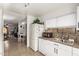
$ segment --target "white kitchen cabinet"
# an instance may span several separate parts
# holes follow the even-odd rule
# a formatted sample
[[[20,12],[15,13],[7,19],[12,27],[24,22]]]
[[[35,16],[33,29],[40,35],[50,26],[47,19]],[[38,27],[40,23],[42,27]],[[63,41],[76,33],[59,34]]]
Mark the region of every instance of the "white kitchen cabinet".
[[[46,52],[47,54],[45,55],[50,56],[57,56],[57,49],[58,47],[54,44],[56,43],[46,40],[45,41],[45,46]]]
[[[50,45],[51,43],[49,41],[42,39],[39,38],[39,51],[45,55],[47,56],[51,55],[51,52],[53,52],[53,49],[50,53],[50,49],[52,46]]]
[[[58,54],[58,44],[47,40],[41,39],[39,39],[39,51],[45,55],[48,56],[57,56]]]
[[[76,25],[76,16],[73,12],[73,14],[70,14],[62,16],[57,18],[51,19],[46,20],[45,22],[46,30],[47,28],[51,28],[64,27],[71,27],[71,26],[75,27]]]
[[[72,47],[58,43],[49,41],[48,40],[40,39],[39,40],[39,51],[45,55],[48,56],[72,56]],[[79,55],[76,53],[75,53],[75,54]],[[79,51],[78,50],[78,52],[79,52]]]
[[[77,48],[73,48],[73,53],[72,51],[73,56],[79,56],[79,49]]]
[[[75,26],[76,22],[76,19],[75,14],[72,14],[68,15],[57,18],[57,27],[65,27],[63,26],[67,27],[71,26]]]
[[[39,51],[45,55],[47,55],[47,51],[45,41],[44,39],[39,38]]]
[[[66,45],[60,44],[59,43],[58,55],[59,56],[72,56],[72,47]]]
[[[56,43],[50,41],[49,44],[48,50],[49,50],[48,56],[57,56],[58,54],[58,49],[59,45]]]
[[[56,19],[48,19],[50,20],[46,20],[45,23],[46,28],[56,28]]]
[[[3,17],[3,12],[2,14],[3,11],[0,7],[0,56],[3,56],[4,50],[4,45],[3,47],[4,40],[3,42],[4,38],[4,37],[2,36],[4,36],[3,33],[3,31],[4,22]]]
[[[50,42],[48,40],[44,40],[45,48],[46,56],[49,56],[50,54]]]

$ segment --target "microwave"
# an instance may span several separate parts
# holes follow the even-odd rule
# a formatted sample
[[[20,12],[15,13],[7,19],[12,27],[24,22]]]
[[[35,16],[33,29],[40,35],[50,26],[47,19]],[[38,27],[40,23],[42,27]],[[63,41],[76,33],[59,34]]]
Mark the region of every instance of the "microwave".
[[[43,32],[42,35],[42,37],[49,38],[53,38],[53,33],[51,32]]]

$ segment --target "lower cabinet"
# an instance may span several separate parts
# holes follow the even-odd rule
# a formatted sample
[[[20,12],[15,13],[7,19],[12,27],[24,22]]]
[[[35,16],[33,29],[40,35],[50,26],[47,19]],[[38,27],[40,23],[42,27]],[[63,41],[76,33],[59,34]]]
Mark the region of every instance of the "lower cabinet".
[[[50,55],[53,56],[57,56],[58,54],[58,46],[59,48],[58,44],[54,43],[53,43],[52,47],[50,46],[52,48],[48,48],[50,49]]]
[[[39,51],[45,55],[48,56],[57,56],[58,54],[58,44],[55,43],[47,40],[41,39],[39,39]]]
[[[47,55],[47,53],[45,45],[45,41],[43,39],[39,39],[39,51],[45,55]]]
[[[55,43],[47,40],[44,42],[46,42],[45,46],[46,45],[47,52],[47,56],[57,56],[58,54],[58,44]]]
[[[58,55],[59,56],[72,56],[72,47],[66,45],[60,44],[59,43]]]
[[[79,49],[77,48],[76,48],[62,44],[54,42],[48,41],[49,40],[39,39],[39,51],[45,55],[48,56],[79,56]]]
[[[73,56],[79,56],[79,49],[77,48],[73,48]]]

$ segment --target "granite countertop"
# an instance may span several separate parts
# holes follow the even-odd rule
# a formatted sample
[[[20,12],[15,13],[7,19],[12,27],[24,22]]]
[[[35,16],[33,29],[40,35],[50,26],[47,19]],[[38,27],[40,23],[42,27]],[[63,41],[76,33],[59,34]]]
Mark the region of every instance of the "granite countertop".
[[[76,48],[79,48],[79,44],[78,44],[74,42],[74,44],[73,45],[65,43],[59,40],[54,40],[56,39],[60,39],[58,38],[51,38],[39,37],[40,38],[41,38],[45,40],[49,40],[49,41],[58,43],[63,44],[69,46]]]

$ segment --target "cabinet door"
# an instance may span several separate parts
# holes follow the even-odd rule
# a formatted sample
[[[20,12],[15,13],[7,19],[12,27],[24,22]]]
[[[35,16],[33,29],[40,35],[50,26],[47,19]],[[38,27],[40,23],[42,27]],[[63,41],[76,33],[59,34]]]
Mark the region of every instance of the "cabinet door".
[[[39,51],[45,55],[47,55],[47,48],[46,50],[45,40],[43,39],[39,39]]]
[[[57,56],[58,54],[58,44],[54,42],[49,41],[47,40],[39,39],[39,51],[45,55],[48,56]]]
[[[61,27],[68,26],[75,26],[76,20],[76,19],[74,14],[69,14],[71,15],[68,15],[57,18],[57,27]]]
[[[46,56],[50,56],[50,41],[46,40],[44,40],[45,46],[44,45],[45,48]]]
[[[61,44],[59,45],[58,54],[60,56],[72,56],[72,47]]]
[[[38,40],[34,40],[34,39],[30,41],[30,47],[35,51],[39,50],[38,49]]]
[[[77,48],[73,48],[73,56],[79,56],[79,49]]]
[[[46,40],[45,43],[46,47],[45,45],[45,48],[47,52],[47,54],[45,55],[50,56],[54,56],[54,53],[53,42]]]
[[[47,27],[45,28],[56,28],[56,19],[48,19],[50,20],[46,20],[45,26]]]
[[[51,43],[49,47],[49,56],[57,56],[58,54],[58,45],[56,43],[56,45]]]
[[[47,52],[47,56],[57,56],[58,54],[58,44],[57,44],[54,42],[53,42],[46,40],[45,43],[46,46],[45,47]]]
[[[54,49],[53,42],[47,40],[39,39],[39,51],[45,55],[48,56],[56,56],[55,51],[54,53]]]

